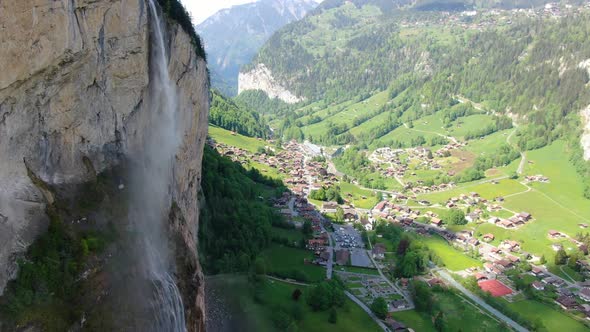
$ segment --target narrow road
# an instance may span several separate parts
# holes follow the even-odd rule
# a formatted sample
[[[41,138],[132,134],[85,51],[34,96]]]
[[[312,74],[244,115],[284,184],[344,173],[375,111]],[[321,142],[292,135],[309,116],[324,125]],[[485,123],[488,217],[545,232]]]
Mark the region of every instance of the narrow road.
[[[371,242],[369,237],[367,237],[368,244],[370,249],[366,251],[373,264],[377,269],[382,279],[383,279],[387,282],[389,286],[396,290],[399,294],[403,296],[406,301],[409,305],[410,306],[406,309],[403,310],[411,310],[415,308],[415,306],[411,298],[404,292],[388,279],[383,273],[381,269],[372,256],[371,252],[372,246]]]
[[[290,284],[302,286],[309,286],[309,284],[292,280],[285,279],[274,277],[275,276],[266,275],[267,278],[273,280]]]
[[[324,226],[325,219],[316,209],[315,214],[316,212],[320,219],[320,227],[322,231],[328,233],[329,247],[326,249],[329,253],[329,258],[326,265],[326,279],[332,279],[333,269],[333,261],[334,249],[333,242],[331,234],[326,230]],[[303,166],[305,170],[306,168],[309,157],[304,148],[302,151],[304,153]],[[313,186],[313,181],[312,177],[306,169],[306,176],[309,187]],[[306,197],[307,199],[307,194]]]
[[[447,272],[443,270],[439,270],[438,273],[440,276],[461,292],[467,297],[480,306],[504,322],[515,330],[519,332],[527,332],[528,330],[486,303],[486,302],[476,296],[451,277]]]
[[[526,162],[526,154],[520,150],[518,146],[510,141],[513,135],[517,132],[518,128],[517,129],[516,124],[512,124],[516,127],[508,136],[506,140],[507,144],[511,145],[512,146],[519,152],[521,156],[521,160],[518,167],[517,172],[518,175],[522,175]]]
[[[436,132],[420,130],[412,128],[408,128],[410,127],[406,124],[408,123],[404,123],[404,126],[409,130],[421,133],[433,134],[444,138],[456,144],[458,143],[458,141],[455,137],[449,136]]]
[[[482,104],[476,103],[465,97],[461,95],[456,95],[455,97],[459,102],[464,103],[468,102],[469,103],[477,110],[480,111],[485,111],[481,105]]]
[[[568,281],[561,277],[552,273],[547,269],[545,267],[544,272],[544,273],[554,278],[560,279],[564,281],[567,285],[568,288],[574,288],[580,290],[581,288],[577,283],[573,283]],[[563,273],[563,270],[562,271]]]
[[[363,302],[358,299],[353,295],[347,291],[345,291],[346,296],[362,308],[384,331],[389,331],[389,330],[382,320],[379,319]]]

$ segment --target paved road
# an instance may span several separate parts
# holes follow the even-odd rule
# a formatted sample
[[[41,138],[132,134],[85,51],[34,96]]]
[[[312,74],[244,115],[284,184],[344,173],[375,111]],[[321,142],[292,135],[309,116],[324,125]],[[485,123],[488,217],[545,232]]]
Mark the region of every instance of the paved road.
[[[409,305],[409,306],[406,310],[411,310],[415,308],[415,306],[411,298],[404,292],[387,278],[383,273],[381,269],[377,263],[376,263],[371,254],[370,250],[367,251],[369,257],[378,271],[382,279],[383,279],[387,282],[389,286],[396,290],[399,294],[403,296],[406,301]],[[372,247],[369,236],[368,238],[367,236],[369,247],[372,248]]]
[[[544,268],[544,272],[543,273],[548,275],[551,277],[556,278],[562,280],[566,283],[568,289],[569,288],[574,288],[578,290],[580,290],[582,287],[576,283],[573,283],[561,277],[550,272],[548,269]],[[562,271],[563,273],[563,270]]]
[[[439,270],[438,272],[440,276],[460,291],[467,297],[498,318],[510,326],[515,330],[519,332],[527,332],[528,330],[523,327],[488,304],[465,288],[459,283],[452,278],[447,272],[443,270]]]
[[[329,237],[329,242],[330,246],[326,249],[329,251],[329,258],[326,267],[326,278],[328,279],[332,279],[333,269],[333,256],[334,252],[333,247],[332,238],[330,233],[328,233]],[[320,223],[322,231],[326,231],[323,225],[323,222]]]
[[[345,291],[346,296],[353,301],[358,305],[366,312],[367,312],[372,319],[385,331],[389,331],[389,330],[382,320],[379,319],[363,302],[359,300],[353,295],[347,291]]]
[[[315,213],[320,217],[320,227],[322,231],[327,233],[329,241],[329,247],[325,249],[329,251],[329,258],[326,265],[326,279],[332,279],[333,269],[333,257],[334,253],[333,248],[334,248],[333,241],[331,234],[326,230],[324,226],[325,219],[316,209]],[[306,153],[305,149],[302,148],[302,152],[304,153],[304,164],[303,166],[305,170],[309,157]],[[306,169],[306,176],[309,186],[311,187],[313,183],[312,177]]]
[[[512,124],[516,127],[508,136],[506,140],[507,143],[512,146],[519,152],[521,156],[521,160],[518,167],[517,172],[518,175],[522,175],[525,165],[526,161],[526,157],[525,153],[521,151],[517,145],[510,142],[512,136],[516,133],[518,129],[517,130],[516,124]]]

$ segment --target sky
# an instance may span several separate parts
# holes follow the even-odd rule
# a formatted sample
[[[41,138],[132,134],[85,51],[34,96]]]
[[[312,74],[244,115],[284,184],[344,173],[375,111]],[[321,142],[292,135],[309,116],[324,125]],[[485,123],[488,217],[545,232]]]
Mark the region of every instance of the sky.
[[[193,19],[193,24],[198,24],[202,23],[205,19],[211,16],[221,9],[228,8],[232,6],[237,5],[248,3],[256,2],[258,0],[181,0],[181,1],[190,13]]]

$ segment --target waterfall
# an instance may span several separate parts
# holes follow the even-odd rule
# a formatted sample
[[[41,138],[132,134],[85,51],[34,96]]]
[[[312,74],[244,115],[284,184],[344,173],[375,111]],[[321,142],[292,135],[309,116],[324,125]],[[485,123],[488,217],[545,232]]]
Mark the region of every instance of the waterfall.
[[[138,244],[137,257],[143,276],[151,286],[147,294],[143,294],[153,315],[150,319],[151,331],[161,331],[182,332],[186,330],[184,311],[181,295],[173,276],[174,270],[174,259],[171,253],[168,235],[168,213],[172,205],[171,191],[173,180],[173,161],[181,141],[178,128],[177,109],[177,95],[174,83],[170,79],[168,69],[168,57],[166,53],[164,27],[153,0],[148,0],[150,15],[150,92],[147,109],[149,113],[148,120],[143,124],[145,128],[139,153],[133,160],[135,165],[132,170],[131,185],[132,198],[130,202],[129,217]]]

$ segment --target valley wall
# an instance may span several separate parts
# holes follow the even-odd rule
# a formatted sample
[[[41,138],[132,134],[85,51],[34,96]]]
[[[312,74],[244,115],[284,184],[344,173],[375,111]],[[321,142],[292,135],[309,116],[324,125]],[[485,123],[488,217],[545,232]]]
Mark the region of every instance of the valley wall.
[[[67,188],[91,181],[98,174],[117,166],[125,157],[138,152],[147,123],[147,95],[150,85],[150,51],[149,10],[146,0],[74,0],[70,1],[25,0],[0,2],[0,69],[0,209],[0,291],[17,272],[16,262],[26,249],[47,227],[49,220],[45,209],[54,203],[56,193],[47,189],[56,187]],[[191,39],[180,26],[168,21],[167,32],[170,77],[176,84],[182,128],[182,143],[175,156],[173,184],[170,189],[176,206],[170,222],[170,235],[176,239],[175,248],[180,273],[179,287],[182,291],[189,331],[204,330],[204,284],[197,253],[197,238],[199,209],[197,201],[201,176],[201,160],[206,137],[209,105],[209,84],[205,60],[197,56]],[[68,196],[68,190],[58,194]]]

